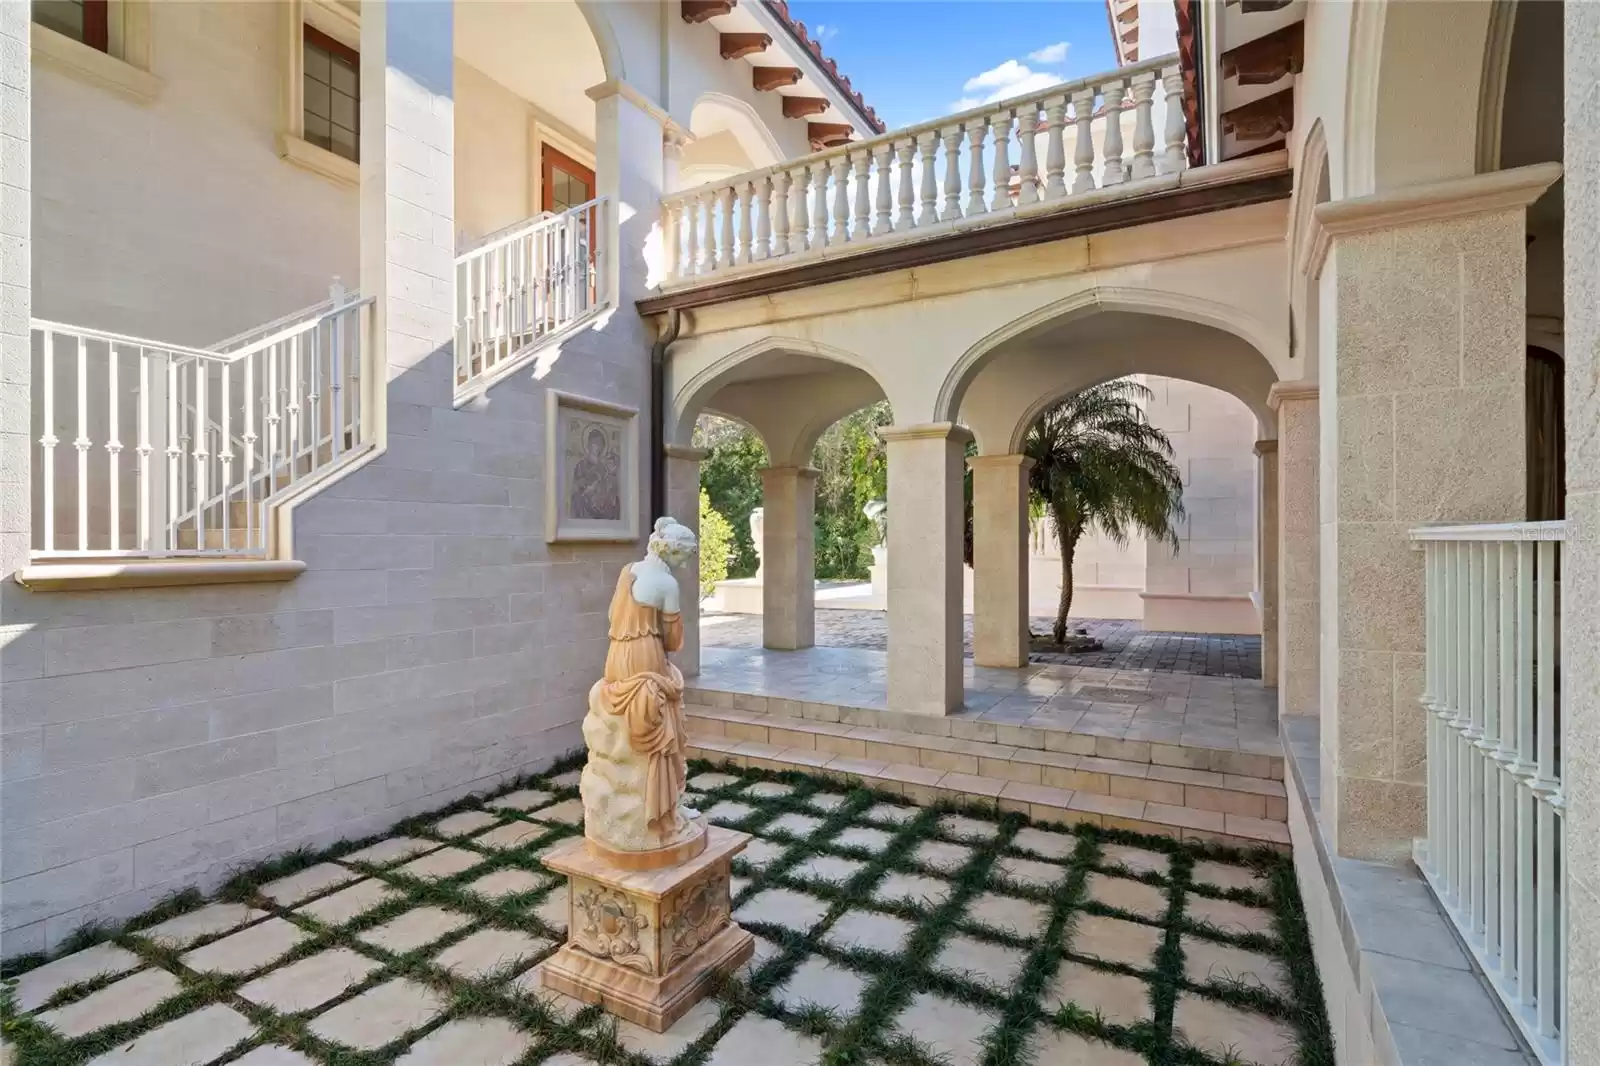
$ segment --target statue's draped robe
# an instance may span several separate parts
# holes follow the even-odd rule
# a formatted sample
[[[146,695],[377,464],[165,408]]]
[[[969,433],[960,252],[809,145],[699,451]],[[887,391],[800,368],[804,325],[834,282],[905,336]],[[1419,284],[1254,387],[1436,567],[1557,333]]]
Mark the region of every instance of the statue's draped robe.
[[[605,705],[611,713],[625,717],[632,750],[647,759],[646,823],[656,832],[670,832],[680,797],[685,790],[687,733],[683,707],[684,680],[678,668],[668,660],[666,653],[682,648],[683,628],[681,616],[638,603],[631,594],[634,576],[630,565],[621,570],[610,608],[610,644],[603,678]]]

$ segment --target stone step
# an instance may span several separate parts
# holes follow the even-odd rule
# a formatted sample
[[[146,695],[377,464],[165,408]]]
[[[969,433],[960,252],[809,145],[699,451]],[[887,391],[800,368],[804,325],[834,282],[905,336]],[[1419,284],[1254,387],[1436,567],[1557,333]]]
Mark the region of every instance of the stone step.
[[[1013,781],[993,777],[837,754],[813,748],[783,746],[696,731],[707,719],[690,716],[690,757],[768,770],[796,770],[881,789],[924,804],[947,800],[996,806],[1000,810],[1022,812],[1037,820],[1066,823],[1087,822],[1104,827],[1185,839],[1207,840],[1241,847],[1264,846],[1288,853],[1289,833],[1283,822],[1143,800]]]
[[[692,736],[716,737],[938,771],[982,776],[999,780],[1144,801],[1279,822],[1287,821],[1286,792],[1282,781],[1256,775],[1232,773],[969,740],[874,727],[774,716],[735,709],[690,705],[686,706]],[[1106,739],[1084,736],[1089,742]]]
[[[1240,740],[1237,746],[1210,746],[1203,743],[1176,743],[1100,736],[1063,727],[1014,724],[992,721],[964,713],[945,716],[923,715],[830,703],[817,703],[707,688],[689,687],[684,694],[687,705],[722,710],[736,710],[759,716],[754,720],[783,719],[892,730],[904,733],[994,744],[1020,749],[1051,751],[1283,781],[1284,763],[1277,737]]]

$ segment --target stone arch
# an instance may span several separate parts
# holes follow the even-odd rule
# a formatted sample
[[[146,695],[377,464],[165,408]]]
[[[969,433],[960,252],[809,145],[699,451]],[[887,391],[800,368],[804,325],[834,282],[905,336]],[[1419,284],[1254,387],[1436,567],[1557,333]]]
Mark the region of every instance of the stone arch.
[[[932,421],[957,421],[966,389],[996,350],[1046,326],[1062,324],[1103,311],[1120,311],[1176,319],[1214,328],[1246,342],[1270,365],[1270,354],[1283,345],[1272,329],[1248,312],[1199,297],[1163,290],[1109,286],[1094,286],[1038,308],[987,334],[960,356],[941,384]]]
[[[686,177],[685,184],[697,184],[693,179],[703,171],[706,180],[733,175],[747,170],[769,166],[784,160],[785,154],[775,135],[753,106],[747,102],[721,92],[707,91],[697,99],[691,111],[689,129],[699,139],[685,148],[680,166]],[[705,148],[724,136],[730,138],[742,155],[726,152],[722,154],[731,157],[728,165],[718,166],[714,147],[708,153]],[[699,152],[708,155],[704,162],[697,158]]]
[[[1319,117],[1307,133],[1295,171],[1296,182],[1291,210],[1290,234],[1292,274],[1290,280],[1291,317],[1290,330],[1291,355],[1302,360],[1301,378],[1314,380],[1318,372],[1319,360],[1318,331],[1320,327],[1320,302],[1318,286],[1328,243],[1314,217],[1315,207],[1330,200],[1332,171],[1325,128]]]
[[[606,9],[606,4],[600,0],[575,0],[576,5],[589,27],[601,58],[606,80],[611,81],[627,81],[627,72],[620,44]]]

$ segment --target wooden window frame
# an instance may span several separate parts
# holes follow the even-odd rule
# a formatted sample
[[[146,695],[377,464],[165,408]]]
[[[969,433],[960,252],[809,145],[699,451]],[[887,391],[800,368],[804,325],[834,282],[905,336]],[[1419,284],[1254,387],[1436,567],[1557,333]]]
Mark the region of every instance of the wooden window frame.
[[[346,60],[354,66],[359,74],[360,66],[360,53],[349,46],[308,23],[302,23],[302,42],[308,41],[328,52]]]
[[[110,24],[108,0],[83,0],[84,22],[83,44],[109,55],[110,47],[109,28]]]
[[[541,196],[540,211],[553,211],[554,189],[553,174],[558,165],[561,170],[572,175],[585,178],[590,194],[586,201],[598,194],[594,170],[548,142],[543,142],[540,147],[540,178]]]

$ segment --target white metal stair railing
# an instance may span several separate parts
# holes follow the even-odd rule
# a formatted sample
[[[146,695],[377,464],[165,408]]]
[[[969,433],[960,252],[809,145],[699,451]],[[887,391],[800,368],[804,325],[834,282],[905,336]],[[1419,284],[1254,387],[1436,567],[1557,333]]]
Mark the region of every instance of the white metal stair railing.
[[[455,384],[457,393],[479,391],[513,369],[532,347],[575,326],[606,305],[604,250],[609,202],[603,197],[507,230],[456,258]]]
[[[1560,549],[1565,523],[1557,522],[1425,527],[1410,533],[1425,553],[1426,619],[1426,689],[1421,701],[1427,713],[1427,838],[1417,841],[1416,860],[1446,911],[1537,1056],[1548,1065],[1563,1062],[1567,961],[1562,712],[1560,682]]]
[[[270,548],[267,504],[275,493],[331,468],[364,443],[371,424],[365,369],[371,300],[336,292],[334,300],[273,324],[278,327],[221,353],[41,320],[33,321],[38,449],[35,470],[34,558],[151,557],[182,555],[266,556]],[[76,463],[57,463],[56,450],[62,436],[75,430]],[[134,434],[134,463],[122,462],[125,432]],[[75,416],[57,406],[60,392],[75,396]]]
[[[957,232],[1072,203],[1099,190],[1164,178],[1170,182],[1188,166],[1182,73],[1176,53],[763,168],[664,197],[662,204],[666,288],[783,263],[847,254],[888,243]]]

